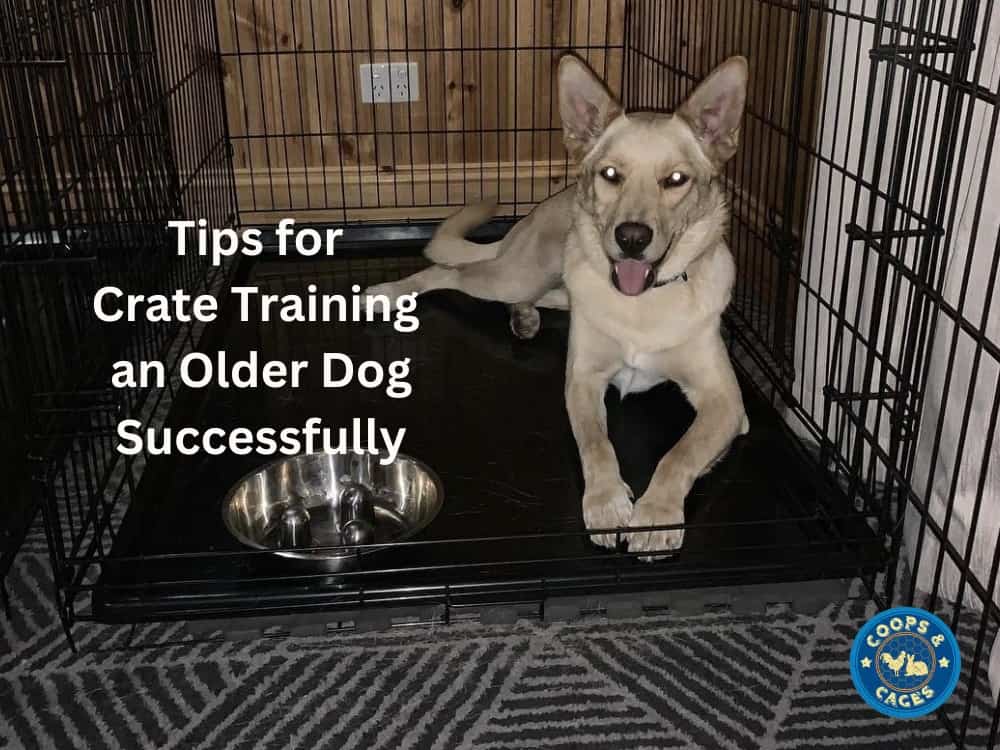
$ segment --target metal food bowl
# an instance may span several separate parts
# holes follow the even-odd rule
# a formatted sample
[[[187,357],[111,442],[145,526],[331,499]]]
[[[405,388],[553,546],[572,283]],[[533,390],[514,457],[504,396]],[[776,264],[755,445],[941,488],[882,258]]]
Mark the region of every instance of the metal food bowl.
[[[430,468],[418,460],[402,455],[389,465],[381,465],[377,456],[366,454],[339,454],[313,453],[275,461],[243,477],[227,495],[223,504],[223,520],[230,533],[243,544],[259,549],[268,549],[283,557],[346,563],[358,553],[375,552],[379,549],[319,549],[312,551],[306,548],[393,542],[410,538],[428,525],[442,508],[444,494],[440,480]]]

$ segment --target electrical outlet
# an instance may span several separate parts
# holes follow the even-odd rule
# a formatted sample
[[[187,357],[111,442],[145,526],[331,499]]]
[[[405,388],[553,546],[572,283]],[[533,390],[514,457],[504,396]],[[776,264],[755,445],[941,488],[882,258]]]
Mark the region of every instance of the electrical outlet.
[[[361,90],[361,102],[366,103],[386,103],[390,102],[390,96],[388,64],[363,64],[359,67]]]
[[[419,85],[418,64],[414,62],[405,62],[390,64],[391,98],[392,103],[419,101]]]
[[[419,90],[418,65],[414,62],[399,62],[395,63],[361,64],[359,68],[361,87],[361,103],[397,103],[419,101]]]

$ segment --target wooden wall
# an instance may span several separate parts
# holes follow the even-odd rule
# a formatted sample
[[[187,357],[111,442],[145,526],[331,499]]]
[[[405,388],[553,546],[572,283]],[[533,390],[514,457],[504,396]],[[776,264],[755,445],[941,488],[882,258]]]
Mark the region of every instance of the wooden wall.
[[[576,49],[618,90],[622,79],[625,0],[270,0],[217,0],[219,37],[242,221],[274,221],[278,216],[303,214],[313,220],[344,220],[443,216],[454,207],[482,196],[499,195],[504,213],[519,214],[568,183],[572,170],[562,146],[553,83],[555,58],[565,49]],[[420,99],[409,104],[361,104],[359,64],[403,60],[418,62]]]

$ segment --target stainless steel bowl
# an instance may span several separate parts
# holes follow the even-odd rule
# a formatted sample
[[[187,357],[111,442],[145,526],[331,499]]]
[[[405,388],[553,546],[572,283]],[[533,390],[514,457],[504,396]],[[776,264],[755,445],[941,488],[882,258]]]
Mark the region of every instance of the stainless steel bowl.
[[[381,466],[377,456],[366,454],[337,454],[316,453],[277,460],[243,477],[227,495],[223,504],[223,520],[230,533],[243,544],[259,549],[270,549],[280,556],[310,560],[345,561],[354,556],[355,549],[310,551],[301,547],[326,547],[370,542],[383,543],[408,539],[429,525],[443,505],[443,488],[437,475],[420,461],[400,454],[391,465]],[[378,551],[361,549],[362,553]]]

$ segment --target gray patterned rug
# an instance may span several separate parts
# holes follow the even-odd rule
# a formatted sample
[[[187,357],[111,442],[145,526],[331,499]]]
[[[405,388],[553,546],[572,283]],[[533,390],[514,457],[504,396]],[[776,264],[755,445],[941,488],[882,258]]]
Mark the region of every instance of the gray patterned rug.
[[[830,604],[819,616],[805,616],[777,606],[764,615],[740,616],[724,611],[684,617],[666,615],[629,620],[585,619],[569,624],[520,623],[508,626],[460,624],[308,638],[285,637],[244,641],[193,638],[181,623],[130,628],[81,625],[75,630],[81,653],[70,652],[50,606],[50,578],[41,540],[36,534],[19,556],[7,581],[12,601],[12,616],[0,619],[0,747],[111,748],[545,748],[938,748],[953,747],[940,723],[932,718],[904,722],[880,717],[855,695],[846,665],[852,637],[872,608],[859,601]],[[985,738],[986,698],[974,703],[971,747]],[[960,713],[962,702],[953,697],[949,705]]]

